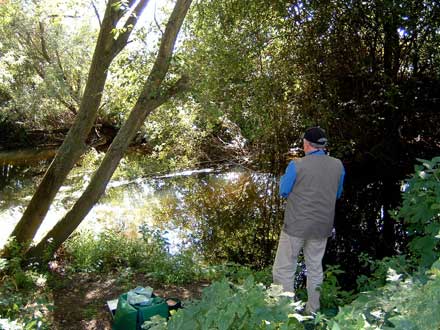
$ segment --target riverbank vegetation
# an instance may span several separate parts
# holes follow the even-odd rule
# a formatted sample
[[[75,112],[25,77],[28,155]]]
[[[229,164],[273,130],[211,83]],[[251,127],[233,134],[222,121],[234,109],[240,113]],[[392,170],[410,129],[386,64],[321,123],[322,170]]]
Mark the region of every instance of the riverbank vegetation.
[[[78,324],[62,324],[62,315],[68,315],[66,287],[73,286],[81,298],[75,311],[86,319],[107,319],[100,305],[83,305],[100,290],[83,292],[96,276],[101,289],[109,282],[113,289],[101,295],[109,299],[140,283],[153,283],[164,293],[167,285],[214,284],[200,300],[177,313],[167,325],[159,318],[145,327],[160,329],[198,322],[211,327],[294,329],[303,327],[321,329],[405,328],[423,329],[423,322],[439,322],[427,300],[438,301],[439,174],[440,120],[440,4],[432,0],[317,1],[177,0],[160,9],[147,1],[120,0],[0,1],[0,210],[13,208],[12,230],[3,234],[11,239],[2,247],[0,317],[26,324],[28,328],[78,328]],[[278,196],[278,179],[289,160],[301,154],[301,135],[306,127],[318,124],[328,132],[330,154],[341,159],[347,171],[343,197],[337,204],[334,238],[330,239],[324,261],[327,270],[322,297],[323,313],[307,320],[299,313],[302,305],[279,295],[270,285],[270,270],[283,215],[283,202]],[[118,203],[127,203],[126,196],[114,187],[130,183],[134,186],[142,180],[151,180],[148,187],[166,196],[138,208],[135,227],[127,230],[127,213],[105,213],[114,226],[101,231],[77,229],[94,206],[118,197]],[[181,180],[171,172],[208,169],[215,174]],[[36,236],[50,209],[56,217],[41,239]],[[304,301],[304,273],[297,278],[297,296]],[[168,240],[170,230],[179,235],[182,245],[175,248]],[[242,174],[221,172],[238,167]],[[223,278],[233,283],[229,288]]]
[[[9,319],[5,324],[25,324],[27,329],[51,329],[59,320],[53,320],[53,296],[60,280],[57,276],[74,276],[78,274],[88,274],[98,278],[102,274],[116,273],[117,281],[113,284],[121,293],[137,283],[142,273],[144,283],[155,283],[181,285],[192,283],[212,283],[198,299],[185,302],[185,308],[174,314],[168,323],[162,318],[154,318],[145,324],[145,329],[197,329],[218,328],[233,329],[242,327],[256,329],[377,329],[398,328],[425,329],[440,326],[440,320],[437,311],[440,294],[439,224],[438,204],[440,193],[440,158],[436,157],[432,161],[424,160],[415,167],[415,173],[405,182],[401,206],[392,213],[395,219],[402,218],[410,236],[406,253],[374,261],[367,255],[360,255],[358,262],[365,263],[370,270],[369,275],[358,273],[355,290],[348,290],[341,282],[343,270],[337,265],[327,265],[321,298],[322,304],[321,312],[313,316],[303,316],[301,299],[295,301],[283,295],[279,288],[271,286],[271,269],[254,262],[247,267],[239,264],[226,263],[227,257],[220,263],[206,262],[210,260],[219,260],[215,249],[204,251],[204,258],[193,245],[186,247],[181,246],[176,253],[170,253],[169,245],[163,233],[146,225],[139,227],[139,237],[130,238],[121,232],[108,230],[97,234],[89,232],[78,232],[67,241],[54,260],[49,256],[51,271],[44,271],[41,265],[21,266],[20,248],[15,250],[16,255],[8,260],[1,258],[2,294],[0,309],[2,317]],[[305,299],[304,283],[298,283],[297,298]],[[223,248],[234,247],[234,239],[223,238]],[[91,313],[88,317],[95,317],[97,311],[75,309],[75,313]]]

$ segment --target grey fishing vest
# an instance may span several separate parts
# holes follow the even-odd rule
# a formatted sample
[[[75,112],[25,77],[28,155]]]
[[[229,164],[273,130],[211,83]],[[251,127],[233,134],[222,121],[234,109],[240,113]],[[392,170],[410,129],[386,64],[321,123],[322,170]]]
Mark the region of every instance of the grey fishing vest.
[[[296,179],[293,188],[288,197],[284,219],[283,231],[292,236],[308,239],[313,238],[323,238],[331,236],[334,220],[336,197],[343,166],[340,160],[326,155],[320,155],[312,154],[295,161]]]

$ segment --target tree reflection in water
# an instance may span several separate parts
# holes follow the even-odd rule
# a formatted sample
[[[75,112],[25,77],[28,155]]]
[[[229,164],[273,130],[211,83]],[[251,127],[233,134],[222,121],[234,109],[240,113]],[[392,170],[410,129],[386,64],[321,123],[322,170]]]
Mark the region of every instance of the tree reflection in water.
[[[260,269],[272,265],[284,212],[284,201],[278,197],[278,177],[269,174],[237,170],[232,170],[225,172],[211,172],[151,178],[139,178],[129,181],[112,181],[103,197],[80,226],[96,232],[107,227],[119,228],[127,235],[137,235],[140,224],[146,224],[168,231],[167,235],[174,245],[170,249],[191,245],[210,263],[234,262]],[[345,273],[341,281],[346,288],[354,288],[359,273],[368,273],[369,269],[360,262],[359,255],[366,252],[374,260],[402,252],[405,245],[405,231],[401,224],[391,219],[389,213],[400,201],[400,181],[393,182],[373,181],[367,183],[348,178],[342,200],[338,203],[335,221],[336,235],[330,239],[323,264],[339,264]],[[34,171],[24,168],[9,168],[2,171],[0,193],[2,197],[0,208],[0,216],[8,215],[16,220],[35,188],[37,178]],[[83,189],[85,176],[81,174],[72,177],[56,198],[54,222],[72,204],[75,195]]]

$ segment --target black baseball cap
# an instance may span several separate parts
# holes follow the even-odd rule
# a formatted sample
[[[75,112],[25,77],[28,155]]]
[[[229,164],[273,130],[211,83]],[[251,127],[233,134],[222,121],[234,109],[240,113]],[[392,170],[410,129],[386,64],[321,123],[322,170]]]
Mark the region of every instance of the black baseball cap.
[[[327,146],[328,141],[324,130],[319,127],[311,127],[306,130],[303,136],[303,138],[312,144],[312,146],[319,148],[323,148],[323,147]]]

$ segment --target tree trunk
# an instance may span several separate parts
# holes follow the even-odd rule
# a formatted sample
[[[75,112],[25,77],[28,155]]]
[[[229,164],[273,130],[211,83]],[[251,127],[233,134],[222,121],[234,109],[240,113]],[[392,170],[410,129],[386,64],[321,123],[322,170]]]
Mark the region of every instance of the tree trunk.
[[[394,82],[397,80],[397,76],[400,64],[400,50],[398,28],[398,18],[393,0],[389,5],[388,3],[389,8],[386,8],[384,15],[384,23],[383,27],[384,31],[384,46],[383,44],[384,53],[383,57],[384,61],[384,73],[390,80]]]
[[[125,46],[137,18],[149,0],[141,0],[136,7],[133,14],[126,21],[123,32],[116,38],[114,32],[119,21],[130,8],[125,8],[114,6],[119,0],[110,0],[107,5],[91,64],[85,89],[78,114],[74,123],[37,189],[23,215],[11,235],[15,237],[16,241],[25,247],[29,245],[44,219],[55,196],[68,174],[80,157],[86,150],[86,140],[96,118],[102,95],[109,67],[112,61]],[[128,1],[128,6],[134,6],[135,0]]]
[[[133,138],[147,116],[155,109],[176,94],[186,88],[187,82],[186,78],[182,78],[171,88],[162,93],[162,84],[169,67],[173,50],[177,36],[192,0],[178,0],[170,17],[164,34],[162,38],[160,48],[154,65],[142,92],[128,118],[119,131],[109,148],[100,166],[93,176],[87,188],[72,208],[40,242],[37,246],[29,251],[28,256],[32,258],[41,258],[44,252],[49,248],[54,251],[63,243],[78,226],[105,191],[106,186]]]

